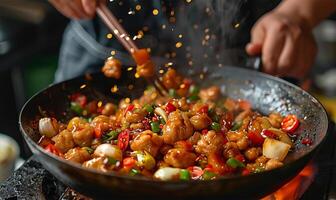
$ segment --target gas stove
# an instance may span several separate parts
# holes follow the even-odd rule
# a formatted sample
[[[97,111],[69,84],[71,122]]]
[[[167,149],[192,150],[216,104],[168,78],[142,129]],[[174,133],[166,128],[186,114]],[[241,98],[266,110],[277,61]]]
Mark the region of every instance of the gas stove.
[[[25,164],[20,168],[4,183],[0,187],[0,199],[8,200],[17,199],[37,199],[60,200],[66,200],[91,199],[80,194],[66,186],[45,169],[35,156],[33,156],[27,160]],[[334,124],[330,124],[327,138],[318,153],[313,160],[313,164],[316,166],[318,170],[313,181],[301,197],[302,200],[311,199],[317,199],[321,200],[326,199],[336,199],[336,133]]]

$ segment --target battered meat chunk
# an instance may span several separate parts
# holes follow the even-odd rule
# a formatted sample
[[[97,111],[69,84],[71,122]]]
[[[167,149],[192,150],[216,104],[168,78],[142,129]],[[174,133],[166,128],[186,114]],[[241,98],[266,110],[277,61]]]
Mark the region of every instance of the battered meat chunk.
[[[200,98],[204,101],[215,101],[219,98],[220,94],[220,88],[217,86],[211,86],[211,87],[204,89],[201,90],[199,94]]]
[[[187,115],[187,113],[182,112],[178,110],[175,111],[169,114],[167,123],[163,128],[163,134],[164,142],[167,144],[173,144],[177,141],[184,140],[190,137],[193,133],[193,128]]]
[[[133,151],[142,151],[144,150],[151,154],[154,158],[156,156],[159,150],[163,143],[163,140],[161,136],[159,136],[151,131],[149,130],[147,130],[143,132],[135,137],[130,146]]]
[[[190,166],[194,165],[195,160],[197,156],[193,153],[180,148],[179,149],[175,148],[171,149],[170,149],[164,157],[165,164],[166,163],[177,168],[186,168]]]
[[[68,160],[78,163],[82,163],[90,159],[91,158],[90,155],[87,150],[84,149],[79,147],[75,147],[77,148],[70,149],[66,154],[65,152],[65,159]]]
[[[52,138],[52,139],[55,143],[54,145],[63,153],[67,152],[67,151],[75,146],[75,145],[72,134],[71,132],[67,130],[64,130],[57,135]]]
[[[208,133],[204,135],[202,135],[200,140],[198,141],[196,146],[195,149],[197,153],[205,154],[207,155],[211,153],[217,153],[222,152],[225,139],[223,134],[214,132],[216,131],[210,130],[212,131],[208,131]]]

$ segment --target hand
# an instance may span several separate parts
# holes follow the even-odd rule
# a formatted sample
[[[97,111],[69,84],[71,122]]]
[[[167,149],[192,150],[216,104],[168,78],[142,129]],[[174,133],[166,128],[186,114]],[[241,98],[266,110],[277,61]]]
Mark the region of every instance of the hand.
[[[248,54],[253,56],[260,55],[262,56],[263,67],[263,71],[272,75],[292,77],[299,78],[303,78],[313,64],[317,50],[315,41],[311,30],[304,27],[303,23],[296,19],[297,16],[290,16],[280,12],[272,11],[261,18],[254,26],[251,32],[251,42],[245,47]]]
[[[93,17],[94,17],[97,4],[98,4],[98,0],[49,0],[52,5],[60,12],[67,17],[74,19],[89,19]]]

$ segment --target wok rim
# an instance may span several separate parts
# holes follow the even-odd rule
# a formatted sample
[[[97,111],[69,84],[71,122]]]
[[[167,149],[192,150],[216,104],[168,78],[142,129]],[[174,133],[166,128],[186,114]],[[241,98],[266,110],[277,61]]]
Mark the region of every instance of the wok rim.
[[[56,161],[73,168],[78,170],[82,170],[87,171],[94,174],[111,178],[119,178],[131,180],[150,182],[158,183],[167,185],[181,183],[179,184],[192,183],[210,183],[226,181],[242,179],[249,177],[258,176],[279,171],[285,168],[289,165],[293,165],[301,160],[305,157],[314,152],[316,152],[326,138],[327,132],[329,126],[328,121],[328,116],[325,109],[319,100],[318,100],[313,96],[309,93],[297,86],[278,77],[273,76],[265,73],[239,67],[231,66],[226,66],[222,68],[229,68],[229,70],[232,70],[245,72],[252,73],[257,76],[264,78],[264,80],[269,80],[278,82],[285,85],[289,86],[302,93],[302,95],[307,95],[310,100],[317,104],[320,109],[321,107],[321,115],[323,115],[323,122],[321,130],[324,134],[323,138],[310,149],[304,152],[299,158],[289,162],[280,167],[270,170],[266,170],[258,173],[254,173],[243,176],[242,175],[224,176],[211,180],[188,180],[190,181],[174,180],[164,181],[153,179],[149,179],[145,177],[139,176],[135,176],[121,175],[114,171],[110,172],[104,172],[97,170],[89,168],[84,167],[78,163],[70,162],[53,154],[46,151],[41,147],[33,140],[29,136],[24,129],[22,123],[22,117],[25,110],[30,102],[38,96],[52,87],[56,87],[65,83],[71,82],[76,79],[79,79],[85,76],[85,75],[78,76],[58,83],[53,83],[42,89],[29,98],[22,107],[19,116],[19,125],[21,134],[29,145],[28,145],[33,154],[37,155],[37,158],[40,162],[39,156],[33,152],[31,146],[40,153]],[[94,72],[93,75],[100,74],[100,72]]]

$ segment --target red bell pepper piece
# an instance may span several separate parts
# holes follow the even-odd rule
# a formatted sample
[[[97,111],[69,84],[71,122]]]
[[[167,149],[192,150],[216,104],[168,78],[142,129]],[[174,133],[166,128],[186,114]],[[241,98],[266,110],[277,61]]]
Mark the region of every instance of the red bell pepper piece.
[[[261,133],[261,134],[265,139],[265,137],[272,138],[276,138],[276,134],[274,133],[270,130],[263,130]]]
[[[176,107],[170,102],[168,102],[165,108],[167,113],[169,114],[170,113],[176,110]]]
[[[203,105],[205,106],[202,106],[199,110],[200,113],[208,113],[209,108],[208,105]]]
[[[75,93],[71,95],[70,98],[72,102],[76,102],[79,106],[80,105],[81,108],[84,108],[86,106],[87,102],[87,97],[84,95],[79,93]]]
[[[58,156],[63,157],[63,153],[61,152],[60,151],[57,147],[52,144],[49,144],[45,147],[44,148],[45,150],[49,152]]]
[[[265,139],[265,138],[262,137],[261,134],[254,132],[249,132],[247,135],[249,140],[251,141],[253,145],[259,146],[262,145]]]
[[[136,51],[132,54],[132,56],[135,61],[137,65],[142,65],[146,63],[150,60],[150,55],[147,50],[148,49],[140,49]]]

